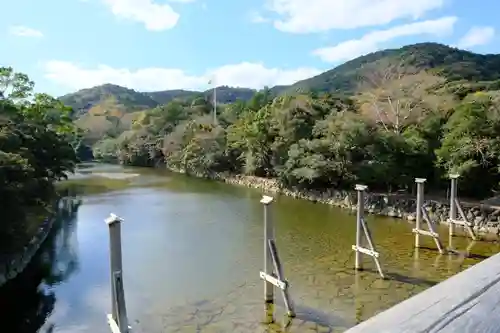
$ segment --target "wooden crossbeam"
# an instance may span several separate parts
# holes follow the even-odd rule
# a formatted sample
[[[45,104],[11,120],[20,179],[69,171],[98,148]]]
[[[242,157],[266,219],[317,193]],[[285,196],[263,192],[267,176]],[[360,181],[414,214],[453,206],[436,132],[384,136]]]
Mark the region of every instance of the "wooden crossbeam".
[[[356,233],[356,244],[352,246],[352,250],[354,250],[356,254],[355,259],[355,269],[359,270],[362,269],[361,254],[367,255],[373,258],[378,271],[381,277],[384,278],[384,274],[383,274],[379,260],[379,253],[375,248],[374,243],[370,231],[367,226],[363,216],[364,214],[364,208],[365,200],[364,193],[368,186],[359,184],[354,187],[358,194],[357,199]],[[368,247],[363,246],[363,242],[365,239],[368,244]]]
[[[266,273],[261,271],[260,274],[260,278],[266,281],[271,283],[275,286],[283,290],[287,288],[287,284],[286,281],[282,281],[277,278],[274,276],[267,274]]]
[[[431,234],[434,239],[436,246],[441,254],[445,253],[444,247],[439,237],[439,235],[434,228],[434,224],[431,220],[426,209],[425,210],[425,206],[423,206],[422,209],[422,214],[423,218],[426,222],[428,227]]]
[[[275,241],[271,239],[268,241],[269,249],[271,253],[273,261],[274,270],[277,277],[280,281],[284,281],[286,287],[281,289],[282,295],[288,315],[292,317],[295,316],[294,310],[293,309],[288,291],[288,284],[285,280],[281,263],[276,246]]]
[[[472,239],[477,241],[477,237],[472,227],[472,224],[467,217],[464,212],[458,199],[457,190],[458,186],[458,182],[459,174],[450,174],[449,176],[451,180],[450,195],[450,213],[449,217],[447,221],[449,225],[449,236],[452,237],[454,233],[454,226],[457,225],[464,226]],[[461,218],[462,219],[457,219],[457,210]]]
[[[281,262],[278,253],[274,238],[274,227],[270,212],[270,206],[274,198],[264,195],[260,202],[264,205],[264,271],[259,272],[260,278],[265,281],[265,288],[264,292],[265,296],[265,302],[269,304],[274,303],[274,287],[280,288],[287,312],[288,316],[294,317],[295,315],[289,293],[289,283],[285,280]]]
[[[414,228],[413,227],[412,232],[420,234],[420,235],[429,236],[434,238],[438,238],[440,236],[437,233],[430,231],[419,229]]]
[[[448,223],[452,223],[456,225],[466,227],[464,226],[468,225],[468,222],[460,220],[452,219],[448,219],[447,221]]]
[[[455,200],[455,204],[460,215],[461,216],[463,221],[464,221],[464,225],[472,239],[475,240],[477,240],[476,234],[472,228],[472,224],[467,217],[464,212],[458,199],[456,197]]]
[[[443,254],[445,251],[441,241],[438,234],[434,228],[434,224],[431,220],[425,208],[424,199],[424,184],[426,180],[425,178],[416,178],[415,181],[417,184],[416,219],[415,226],[412,231],[415,235],[415,247],[418,248],[420,247],[419,235],[432,237],[440,254]],[[427,226],[427,230],[422,228],[422,218]]]
[[[355,251],[358,251],[364,254],[374,257],[378,258],[379,257],[379,253],[375,251],[363,247],[359,247],[355,245],[352,245],[352,249]]]
[[[362,217],[361,222],[362,228],[364,232],[365,238],[367,241],[369,246],[372,253],[378,253],[375,248],[370,231],[369,230],[364,219]],[[372,258],[373,258],[380,276],[384,279],[384,274],[383,274],[379,260],[378,255],[376,256],[372,256]]]

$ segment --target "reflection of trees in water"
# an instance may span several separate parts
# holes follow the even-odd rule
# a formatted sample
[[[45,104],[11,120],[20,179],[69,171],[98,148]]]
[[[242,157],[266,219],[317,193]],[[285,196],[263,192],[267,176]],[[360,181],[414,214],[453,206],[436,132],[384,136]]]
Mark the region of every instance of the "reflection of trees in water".
[[[78,268],[78,256],[76,250],[76,214],[80,204],[73,196],[62,200],[55,214],[55,220],[53,230],[32,261],[20,275],[0,289],[0,317],[2,325],[2,331],[16,333],[34,333],[39,331],[54,308],[56,297],[51,287],[68,279]],[[49,333],[53,331],[53,327],[49,327],[42,333]]]

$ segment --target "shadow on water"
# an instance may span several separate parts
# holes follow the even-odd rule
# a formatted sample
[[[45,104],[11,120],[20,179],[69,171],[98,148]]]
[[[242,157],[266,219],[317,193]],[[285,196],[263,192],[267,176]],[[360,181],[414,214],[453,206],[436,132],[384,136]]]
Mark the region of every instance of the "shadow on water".
[[[0,289],[0,320],[2,327],[2,332],[17,333],[52,333],[55,327],[50,326],[40,330],[53,310],[56,302],[56,297],[51,287],[66,281],[78,268],[78,257],[71,239],[76,227],[76,214],[80,204],[75,198],[63,198],[54,216],[55,221],[51,232],[39,250],[25,270],[14,279],[10,281]]]
[[[356,321],[349,321],[345,319],[345,316],[338,316],[333,313],[328,313],[318,309],[301,304],[294,303],[295,317],[293,318],[286,318],[282,331],[285,332],[289,332],[293,328],[299,329],[300,326],[306,323],[312,323],[316,326],[322,327],[321,332],[329,333],[339,329],[339,328],[346,329],[355,325]],[[272,309],[268,309],[268,311],[272,311]]]
[[[417,285],[422,286],[431,287],[437,284],[438,282],[426,279],[404,275],[394,272],[386,272],[384,274],[387,280],[388,279],[393,280],[398,282],[405,283],[413,285]],[[378,273],[376,272],[374,271],[374,273]]]

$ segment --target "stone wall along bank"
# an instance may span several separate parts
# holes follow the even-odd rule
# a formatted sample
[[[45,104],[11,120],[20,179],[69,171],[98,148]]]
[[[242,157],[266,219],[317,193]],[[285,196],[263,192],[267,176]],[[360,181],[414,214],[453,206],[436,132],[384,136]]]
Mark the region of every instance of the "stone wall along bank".
[[[80,203],[80,201],[76,199],[67,199],[65,198],[58,201],[56,205],[58,212],[54,217],[45,219],[39,226],[38,230],[29,243],[25,245],[23,249],[17,254],[4,257],[0,256],[0,286],[1,288],[4,284],[18,276],[26,268],[47,238],[56,222],[63,212],[71,213],[77,208]]]
[[[14,279],[17,275],[21,273],[31,261],[49,234],[54,222],[54,219],[47,219],[42,222],[37,232],[33,237],[29,243],[25,245],[23,249],[18,253],[14,255],[3,258],[0,257],[0,287],[10,280]]]
[[[276,193],[293,197],[336,206],[348,209],[355,210],[356,206],[356,193],[353,191],[344,191],[331,189],[324,192],[316,191],[296,191],[292,189],[282,188],[277,180],[250,176],[242,176],[224,175],[221,174],[212,176],[211,178],[231,184],[249,187],[272,193]],[[416,214],[416,196],[393,194],[379,194],[367,193],[367,201],[365,204],[366,211],[373,214],[404,219],[411,221],[415,220]],[[462,203],[461,205],[471,224],[478,233],[500,235],[500,209],[492,206],[477,204],[470,204]],[[437,223],[446,223],[449,214],[450,206],[446,199],[440,200],[424,200],[430,218]]]

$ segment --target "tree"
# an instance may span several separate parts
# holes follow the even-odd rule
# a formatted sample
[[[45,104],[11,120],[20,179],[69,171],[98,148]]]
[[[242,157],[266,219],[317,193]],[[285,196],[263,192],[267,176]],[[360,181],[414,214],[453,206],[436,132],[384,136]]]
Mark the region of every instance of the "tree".
[[[16,102],[23,101],[30,97],[33,92],[34,82],[30,80],[26,74],[15,72],[12,67],[0,67],[0,101],[8,100],[12,102]]]
[[[203,116],[186,122],[176,127],[175,131],[165,137],[163,151],[167,165],[178,170],[181,170],[189,174],[208,176],[214,172],[223,171],[229,167],[225,163],[225,151],[226,143],[224,130],[219,126],[214,126],[210,116]]]
[[[496,187],[500,179],[499,175],[500,167],[500,112],[498,106],[490,96],[484,93],[475,93],[471,98],[465,99],[451,116],[445,126],[441,147],[436,150],[437,160],[437,165],[443,168],[449,173],[458,173],[465,179],[461,183],[461,189],[469,192],[482,193]]]
[[[397,134],[401,134],[407,126],[416,122],[423,118],[431,111],[437,110],[441,107],[442,97],[432,96],[429,89],[443,82],[443,78],[406,66],[401,62],[399,63],[380,64],[376,67],[372,66],[366,69],[359,87],[360,94],[358,95],[358,99],[362,113],[379,124],[387,131],[391,131]]]
[[[372,134],[374,130],[356,114],[339,112],[332,113],[324,120],[317,122],[314,129],[314,140],[301,140],[297,143],[292,145],[288,153],[289,157],[282,170],[280,177],[285,184],[312,188],[342,188],[356,181],[357,177],[356,173],[362,170],[365,164],[369,164],[367,157],[368,147],[372,141]]]
[[[1,203],[3,211],[20,213],[24,211],[27,206],[37,205],[45,203],[53,193],[53,182],[66,177],[68,172],[72,171],[78,159],[73,144],[77,143],[79,133],[69,117],[71,110],[55,99],[45,94],[32,94],[33,84],[26,75],[14,72],[11,68],[0,68],[0,83],[2,94],[0,101],[0,166],[0,191]]]

